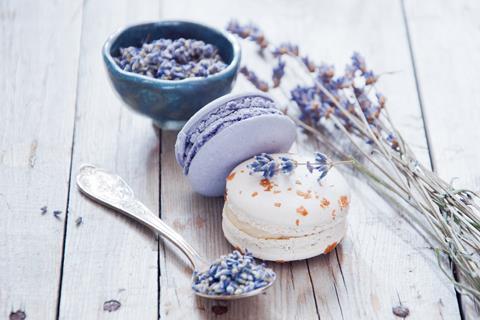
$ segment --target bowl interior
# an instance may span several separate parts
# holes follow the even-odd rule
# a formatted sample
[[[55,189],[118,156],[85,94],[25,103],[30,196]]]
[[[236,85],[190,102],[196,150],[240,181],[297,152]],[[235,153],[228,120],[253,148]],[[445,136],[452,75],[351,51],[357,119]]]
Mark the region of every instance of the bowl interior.
[[[234,48],[230,41],[222,32],[200,24],[190,22],[176,21],[163,21],[161,22],[143,24],[130,27],[119,33],[116,39],[112,42],[109,53],[113,57],[120,56],[119,48],[131,46],[141,47],[143,43],[150,42],[162,38],[174,40],[180,38],[201,40],[217,47],[220,55],[224,62],[228,65],[234,60]]]

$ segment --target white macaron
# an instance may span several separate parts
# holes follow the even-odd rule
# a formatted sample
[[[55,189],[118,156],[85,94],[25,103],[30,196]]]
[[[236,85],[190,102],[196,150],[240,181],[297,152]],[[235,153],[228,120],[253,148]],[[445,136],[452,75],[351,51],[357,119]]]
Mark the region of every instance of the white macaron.
[[[304,259],[332,251],[345,235],[347,224],[346,218],[350,204],[350,193],[347,183],[335,168],[331,168],[325,178],[318,182],[318,174],[310,173],[304,165],[300,165],[289,175],[278,174],[270,179],[265,179],[260,175],[250,174],[250,169],[246,166],[253,161],[251,159],[242,163],[232,170],[227,179],[225,201],[222,224],[225,237],[233,246],[242,250],[246,249],[259,259],[275,261],[288,261]],[[300,163],[306,163],[309,159],[298,155],[288,154],[274,154],[273,157],[277,159],[281,156],[287,156]]]

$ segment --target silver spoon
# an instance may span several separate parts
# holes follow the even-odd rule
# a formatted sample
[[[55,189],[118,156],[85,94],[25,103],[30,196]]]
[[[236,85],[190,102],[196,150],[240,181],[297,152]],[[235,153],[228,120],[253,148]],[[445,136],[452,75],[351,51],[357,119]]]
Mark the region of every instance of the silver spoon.
[[[80,190],[92,199],[132,218],[157,232],[167,239],[182,251],[187,257],[194,271],[191,281],[195,281],[194,274],[206,272],[211,267],[184,238],[147,208],[146,206],[136,199],[132,190],[124,180],[119,176],[108,172],[92,165],[82,165],[76,179],[77,184]],[[266,286],[239,294],[226,295],[211,295],[199,292],[192,289],[196,295],[209,299],[222,300],[232,300],[254,296],[260,294],[271,286],[275,282],[275,277]]]

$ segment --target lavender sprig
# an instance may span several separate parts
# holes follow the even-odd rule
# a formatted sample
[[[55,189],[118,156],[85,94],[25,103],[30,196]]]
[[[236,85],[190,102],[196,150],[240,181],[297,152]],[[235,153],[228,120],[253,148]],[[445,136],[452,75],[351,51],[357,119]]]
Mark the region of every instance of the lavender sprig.
[[[244,75],[256,88],[266,93],[269,89],[268,83],[262,80],[257,77],[256,73],[248,69],[248,68],[244,66],[240,68],[240,73]]]
[[[291,174],[298,166],[305,165],[311,174],[319,173],[318,182],[321,183],[322,178],[325,178],[331,168],[336,164],[345,163],[350,161],[345,161],[333,162],[320,152],[316,152],[315,155],[314,161],[308,161],[305,163],[301,163],[293,159],[286,156],[282,156],[276,159],[270,154],[264,153],[255,156],[252,162],[247,165],[250,170],[250,174],[256,174],[260,173],[265,179],[270,179],[279,174]]]
[[[291,43],[285,42],[276,47],[272,50],[272,53],[274,57],[279,57],[283,55],[299,56],[299,46]]]
[[[311,72],[315,72],[316,70],[316,66],[314,62],[307,56],[305,56],[301,58],[302,61],[310,73]]]
[[[229,254],[223,256],[212,264],[208,271],[194,274],[194,281],[192,285],[193,290],[208,295],[237,295],[249,292],[253,290],[265,287],[275,280],[276,275],[272,269],[266,267],[265,264],[257,264],[251,253],[247,251],[244,255],[236,250]]]
[[[265,37],[262,31],[255,24],[251,23],[245,25],[241,25],[236,21],[232,19],[227,26],[227,31],[231,32],[231,33],[236,35],[243,39],[247,39],[256,43],[259,47],[262,50],[268,46],[268,42]]]
[[[273,87],[275,88],[279,86],[282,78],[285,74],[285,67],[286,65],[284,61],[280,58],[279,57],[277,65],[274,67],[272,75]]]

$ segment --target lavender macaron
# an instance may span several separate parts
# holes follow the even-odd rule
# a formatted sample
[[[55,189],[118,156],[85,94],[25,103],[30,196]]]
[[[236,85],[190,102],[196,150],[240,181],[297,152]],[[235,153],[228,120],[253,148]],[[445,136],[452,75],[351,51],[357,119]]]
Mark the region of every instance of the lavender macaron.
[[[194,114],[178,134],[175,146],[176,159],[190,182],[194,191],[206,196],[220,196],[224,194],[227,176],[235,166],[247,159],[262,152],[270,153],[285,152],[289,150],[296,137],[296,128],[294,122],[280,111],[272,98],[268,95],[261,93],[231,94],[218,98],[207,105]]]

